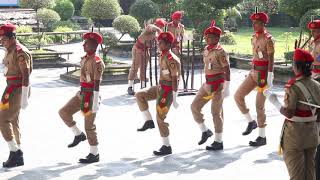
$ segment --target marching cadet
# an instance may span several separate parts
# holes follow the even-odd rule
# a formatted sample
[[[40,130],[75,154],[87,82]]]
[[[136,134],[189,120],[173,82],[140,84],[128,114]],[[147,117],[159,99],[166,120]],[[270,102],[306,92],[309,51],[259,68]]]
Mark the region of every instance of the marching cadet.
[[[316,81],[320,82],[320,20],[313,20],[315,21],[311,21],[308,25],[308,29],[309,28],[313,37],[313,41],[311,43],[310,50],[312,55],[315,60],[313,63],[312,68],[312,76]],[[320,136],[319,138],[319,144],[317,148],[316,159],[316,176],[317,180],[320,180]],[[320,122],[320,117],[319,115],[318,122],[319,124]]]
[[[174,43],[174,35],[170,32],[163,32],[158,36],[159,48],[161,54],[159,59],[160,75],[159,86],[153,86],[146,90],[136,93],[136,98],[139,108],[143,115],[145,122],[142,128],[138,129],[138,131],[143,131],[154,128],[154,124],[150,112],[149,113],[148,101],[157,99],[156,103],[157,121],[160,132],[162,138],[163,144],[159,151],[153,151],[154,155],[158,156],[170,154],[172,153],[172,151],[169,140],[169,130],[168,128],[169,124],[165,122],[166,116],[169,111],[171,104],[176,108],[178,107],[177,98],[177,93],[180,74],[180,62],[178,57],[170,51],[173,41]]]
[[[259,127],[259,134],[258,138],[254,141],[250,141],[249,144],[251,146],[259,146],[266,145],[265,126],[266,117],[265,112],[265,95],[264,97],[263,92],[266,88],[270,88],[273,84],[273,74],[274,52],[274,42],[271,34],[267,32],[265,25],[268,21],[269,18],[268,15],[262,12],[257,12],[252,14],[250,18],[252,20],[253,26],[255,33],[252,38],[253,54],[252,68],[249,74],[245,79],[236,92],[234,96],[237,105],[241,112],[248,121],[247,129],[241,134],[246,135],[251,133],[255,128]],[[257,86],[256,106],[257,116],[258,126],[256,121],[252,119],[245,101],[245,97]]]
[[[16,27],[12,24],[8,23],[1,26],[0,29],[0,41],[2,45],[6,50],[6,55],[3,62],[4,66],[4,76],[6,77],[7,85],[2,97],[0,105],[0,129],[3,137],[8,144],[10,152],[9,157],[7,161],[3,163],[3,167],[9,168],[24,165],[23,153],[20,148],[21,141],[20,140],[21,137],[19,125],[19,118],[20,108],[25,109],[28,105],[28,99],[30,90],[29,81],[29,77],[31,73],[32,69],[32,58],[30,53],[26,47],[19,43],[16,39]]]
[[[98,144],[95,121],[96,115],[99,109],[99,94],[100,84],[102,77],[103,71],[105,67],[104,63],[96,53],[97,46],[103,42],[103,37],[99,34],[94,32],[90,32],[83,35],[84,42],[83,47],[86,54],[82,59],[80,63],[81,67],[80,74],[80,84],[81,88],[79,92],[73,97],[67,103],[59,112],[60,116],[64,122],[71,130],[74,133],[75,137],[72,143],[67,146],[70,148],[77,146],[81,141],[85,141],[88,136],[88,140],[90,147],[90,151],[89,155],[84,158],[79,160],[80,163],[93,163],[99,161]],[[76,123],[73,119],[73,115],[80,110],[84,116],[85,122],[85,127],[86,135],[81,131],[80,131],[76,125]]]
[[[280,103],[275,95],[266,90],[264,93],[272,104],[286,117],[282,131],[280,149],[283,153],[284,160],[286,164],[290,178],[290,180],[315,180],[315,161],[314,161],[316,149],[318,144],[318,139],[319,131],[317,127],[317,111],[315,107],[319,107],[320,103],[320,84],[311,78],[311,68],[314,59],[310,53],[301,49],[296,49],[294,53],[294,57],[293,70],[296,78],[289,80],[285,87],[285,91],[284,106]]]
[[[140,79],[141,83],[144,87],[146,79],[145,74],[146,69],[148,62],[149,61],[147,61],[150,56],[150,50],[151,46],[150,42],[156,38],[160,32],[162,32],[167,22],[160,18],[159,18],[157,19],[156,19],[154,24],[151,24],[147,26],[138,38],[132,49],[132,63],[131,67],[129,71],[128,80],[128,89],[127,91],[129,95],[133,95],[135,94],[134,89],[134,81],[137,75],[138,70],[140,69]]]
[[[191,105],[191,109],[193,114],[194,119],[198,124],[202,132],[202,136],[200,141],[198,144],[200,145],[206,142],[208,138],[213,135],[212,131],[205,126],[204,122],[203,115],[201,111],[204,105],[208,103],[211,99],[211,110],[214,124],[215,128],[215,136],[214,141],[211,146],[206,147],[207,150],[222,150],[223,148],[222,136],[223,126],[223,111],[222,105],[224,97],[229,96],[230,70],[228,56],[227,54],[219,43],[220,36],[222,32],[220,28],[215,26],[215,21],[213,20],[210,27],[206,29],[204,33],[207,44],[204,51],[203,56],[205,76],[206,76],[206,81],[199,90],[196,96]]]
[[[183,11],[175,11],[171,16],[172,21],[169,23],[168,24],[168,31],[172,33],[174,33],[173,34],[175,38],[174,45],[173,43],[172,50],[174,54],[175,52],[175,55],[180,56],[181,52],[180,51],[181,47],[180,46],[180,42],[184,41],[183,40],[184,34],[184,26],[181,22],[182,17],[183,15]]]

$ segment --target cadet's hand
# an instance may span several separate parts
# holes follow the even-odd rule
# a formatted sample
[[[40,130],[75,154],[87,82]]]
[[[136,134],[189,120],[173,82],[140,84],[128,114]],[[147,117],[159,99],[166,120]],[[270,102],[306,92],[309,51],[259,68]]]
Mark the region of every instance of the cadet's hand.
[[[93,94],[93,101],[92,108],[92,112],[95,113],[99,110],[99,103],[100,105],[99,100],[99,91],[94,91]]]
[[[230,82],[231,81],[225,81],[223,87],[223,97],[225,98],[229,96],[230,94],[229,88]]]
[[[267,84],[270,89],[273,85],[273,81],[274,77],[273,72],[268,72],[267,83]]]
[[[21,101],[21,107],[22,109],[26,109],[26,108],[28,105],[29,88],[29,86],[22,86],[22,90]]]
[[[173,92],[173,105],[175,109],[176,107],[176,110],[179,106],[179,104],[177,102],[177,97],[178,93],[174,91]]]

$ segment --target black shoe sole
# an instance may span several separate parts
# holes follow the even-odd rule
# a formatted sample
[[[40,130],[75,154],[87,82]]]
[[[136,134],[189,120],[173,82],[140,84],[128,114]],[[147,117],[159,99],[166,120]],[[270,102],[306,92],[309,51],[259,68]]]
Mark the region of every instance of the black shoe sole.
[[[99,160],[91,161],[90,162],[85,160],[79,160],[79,163],[82,164],[89,164],[99,162]]]
[[[207,145],[206,150],[212,151],[216,151],[223,150],[223,146],[222,148],[213,148],[209,146],[208,147]]]
[[[156,151],[155,151],[152,153],[156,156],[164,156],[172,154],[172,152],[168,153],[163,153]]]
[[[24,165],[24,162],[19,162],[17,163],[13,164],[15,165],[6,166],[3,162],[3,168],[12,168],[22,166]]]

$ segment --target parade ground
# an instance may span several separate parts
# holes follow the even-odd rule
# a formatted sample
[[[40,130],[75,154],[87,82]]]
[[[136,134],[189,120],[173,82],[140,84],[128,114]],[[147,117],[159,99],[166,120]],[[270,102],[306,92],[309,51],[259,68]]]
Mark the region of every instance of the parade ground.
[[[209,139],[205,145],[197,146],[201,136],[200,129],[193,119],[190,107],[192,101],[195,96],[186,96],[178,97],[179,108],[170,110],[167,120],[171,132],[170,137],[173,150],[173,154],[165,157],[156,157],[151,153],[161,147],[161,139],[157,128],[139,134],[136,129],[143,124],[143,119],[140,113],[134,97],[126,94],[127,85],[107,85],[101,87],[102,102],[97,118],[97,129],[99,142],[100,162],[88,165],[78,164],[78,159],[87,155],[89,147],[86,141],[74,148],[68,150],[67,146],[73,139],[73,134],[66,126],[58,115],[58,111],[79,89],[78,85],[65,82],[59,79],[59,75],[66,72],[65,68],[59,69],[34,69],[31,78],[32,94],[29,100],[29,105],[27,109],[21,111],[20,122],[20,127],[22,134],[22,148],[24,152],[25,166],[9,169],[0,169],[0,179],[22,180],[77,179],[83,180],[91,179],[183,179],[252,180],[289,179],[282,157],[278,155],[279,136],[284,119],[269,102],[266,103],[267,125],[266,129],[267,145],[259,148],[248,147],[248,142],[255,139],[258,135],[258,130],[253,131],[249,136],[240,135],[246,127],[247,123],[236,106],[233,95],[248,71],[232,69],[230,90],[231,94],[224,102],[224,151],[209,152],[204,149],[213,142],[213,138]],[[213,124],[209,103],[204,109],[206,124],[213,131]],[[5,161],[9,152],[5,141],[0,140],[0,160]],[[246,99],[253,115],[255,111],[255,92],[252,92]],[[273,89],[283,101],[283,85],[275,85]],[[82,130],[84,130],[84,123],[83,116],[79,113],[74,116]],[[196,71],[195,80],[197,89],[201,83],[201,73]],[[150,110],[155,120],[155,101],[150,101]],[[0,87],[5,88],[5,79],[2,75],[0,79]]]

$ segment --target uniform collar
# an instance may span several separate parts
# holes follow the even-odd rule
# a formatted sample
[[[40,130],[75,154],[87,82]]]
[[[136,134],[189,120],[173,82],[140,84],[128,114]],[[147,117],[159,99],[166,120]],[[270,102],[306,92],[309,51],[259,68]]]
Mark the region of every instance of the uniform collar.
[[[167,55],[169,52],[169,50],[164,50],[161,52],[161,56]]]
[[[301,73],[295,76],[296,81],[297,80],[299,80],[303,79],[304,75],[303,77],[303,73]]]
[[[86,58],[95,57],[95,53],[91,54],[89,54],[87,53],[85,57]]]
[[[215,45],[208,45],[206,49],[209,51],[214,50],[220,50],[222,48],[220,44],[219,43]]]
[[[265,28],[263,30],[259,32],[255,32],[255,36],[258,37],[262,35],[264,35],[268,33]]]

